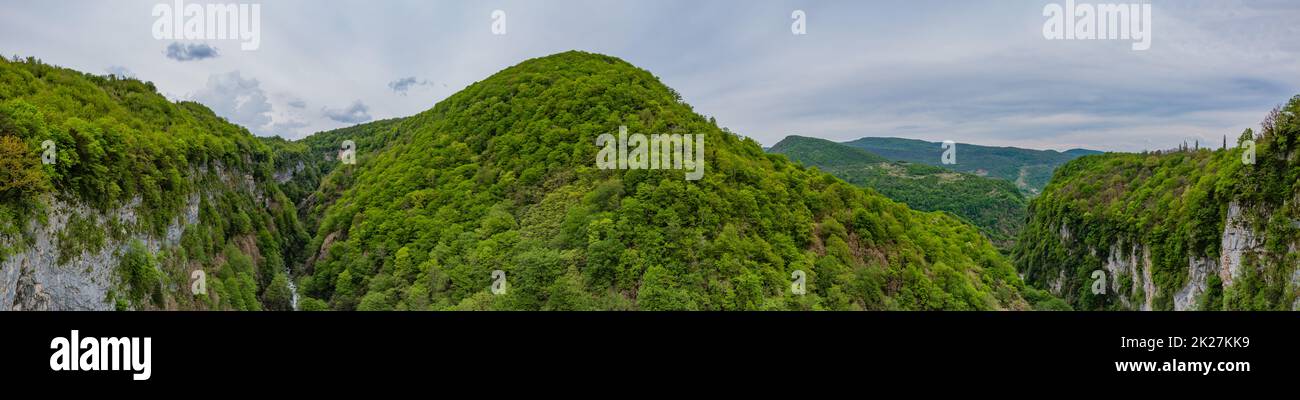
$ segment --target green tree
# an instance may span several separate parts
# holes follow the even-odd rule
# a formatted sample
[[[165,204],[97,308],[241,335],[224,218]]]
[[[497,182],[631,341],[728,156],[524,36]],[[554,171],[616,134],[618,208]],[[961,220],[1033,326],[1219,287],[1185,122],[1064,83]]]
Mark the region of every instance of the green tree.
[[[648,268],[638,291],[637,303],[640,309],[651,311],[691,310],[695,308],[695,304],[687,293],[676,285],[674,277],[663,267],[655,265]]]
[[[283,273],[276,273],[263,293],[263,303],[265,309],[275,311],[292,311],[292,294],[288,284],[289,282],[287,276]]]
[[[14,136],[0,136],[0,200],[9,201],[14,201],[24,196],[42,191],[45,187],[43,175],[39,166],[39,160],[20,139]]]
[[[153,256],[141,241],[133,240],[122,257],[118,271],[119,275],[128,288],[127,292],[133,305],[138,307],[150,304],[157,306],[162,304],[161,277],[157,269]]]

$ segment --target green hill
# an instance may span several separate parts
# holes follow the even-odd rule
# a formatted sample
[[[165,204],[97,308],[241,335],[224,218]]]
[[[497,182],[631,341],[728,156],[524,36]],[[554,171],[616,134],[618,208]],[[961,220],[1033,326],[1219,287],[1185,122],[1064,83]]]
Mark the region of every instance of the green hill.
[[[932,165],[988,177],[1003,179],[1015,183],[1024,194],[1031,197],[1039,194],[1051,179],[1054,170],[1065,162],[1084,155],[1102,153],[1094,150],[1074,149],[1063,152],[1051,150],[1036,150],[1011,147],[994,147],[957,143],[956,163],[952,165],[941,164],[941,155],[944,150],[941,143],[911,139],[867,137],[843,143],[892,160]]]
[[[1296,250],[1300,242],[1300,128],[1300,95],[1268,116],[1260,135],[1248,130],[1240,136],[1238,148],[1214,150],[1181,148],[1176,150],[1137,154],[1110,154],[1086,156],[1062,166],[1044,193],[1031,202],[1028,222],[1013,257],[1028,281],[1053,291],[1080,309],[1228,310],[1300,310],[1300,257]],[[1247,162],[1251,148],[1247,140],[1255,142],[1253,164]]]
[[[855,185],[870,188],[890,198],[922,211],[947,211],[977,226],[988,237],[1001,247],[1008,248],[1023,226],[1027,204],[1025,199],[1012,183],[1003,180],[986,178],[927,165],[904,162],[894,162],[861,149],[821,139],[796,136],[788,136],[769,150],[773,153],[783,154],[792,159],[820,169]]]
[[[363,125],[349,133],[329,132],[328,150],[338,138],[393,135],[358,153],[356,165],[336,165],[320,182],[336,182],[337,200],[327,201],[310,247],[312,253],[300,271],[304,307],[346,310],[505,309],[536,310],[610,309],[663,310],[842,309],[1024,309],[1037,292],[1025,289],[1010,265],[977,230],[947,214],[912,211],[902,204],[762,151],[757,143],[728,132],[694,111],[653,75],[616,58],[576,51],[526,61],[470,86],[427,111],[383,126]],[[598,135],[617,132],[620,125],[637,134],[702,134],[706,140],[704,178],[690,182],[680,170],[604,170],[596,167]],[[806,276],[807,295],[794,294],[791,279]]]
[[[891,160],[864,150],[822,139],[791,135],[766,150],[771,153],[781,154],[810,166],[831,167],[857,166],[867,164],[891,163]]]

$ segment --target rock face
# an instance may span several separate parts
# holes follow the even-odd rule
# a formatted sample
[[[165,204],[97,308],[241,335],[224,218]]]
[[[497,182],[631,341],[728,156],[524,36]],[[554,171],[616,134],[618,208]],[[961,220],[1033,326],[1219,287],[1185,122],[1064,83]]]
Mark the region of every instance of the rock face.
[[[1242,209],[1238,203],[1234,202],[1229,204],[1228,212],[1224,226],[1224,230],[1221,240],[1221,254],[1219,262],[1221,267],[1218,272],[1225,287],[1231,284],[1239,274],[1241,266],[1243,254],[1248,251],[1253,251],[1261,244],[1254,232],[1249,228],[1242,214]]]
[[[294,166],[295,167],[289,169],[276,171],[273,176],[276,182],[282,184],[287,182],[293,178],[298,173],[304,170],[305,166],[302,161],[298,161]]]
[[[1291,280],[1292,287],[1300,288],[1300,269],[1296,269],[1293,273]],[[1298,296],[1292,306],[1292,310],[1300,311],[1300,296]],[[1291,252],[1295,252],[1294,247]]]
[[[1208,274],[1213,273],[1218,274],[1224,289],[1232,285],[1235,279],[1240,276],[1243,258],[1246,253],[1259,251],[1263,241],[1249,226],[1243,214],[1243,209],[1239,203],[1231,202],[1228,206],[1223,232],[1220,239],[1220,257],[1216,260],[1195,256],[1189,257],[1188,283],[1176,295],[1174,299],[1175,310],[1197,310],[1197,297],[1206,291]],[[1296,274],[1300,275],[1300,269],[1296,269]],[[1292,288],[1297,286],[1293,279]]]
[[[19,274],[14,292],[14,301],[11,309],[15,311],[30,310],[46,310],[50,309],[51,297],[45,292],[42,284],[36,283],[33,277],[32,270],[23,265],[19,270]]]
[[[1218,273],[1219,269],[1218,264],[1215,260],[1199,257],[1189,257],[1189,262],[1188,283],[1174,295],[1174,306],[1176,311],[1182,311],[1197,310],[1198,306],[1198,297],[1206,291],[1208,287],[1207,276],[1211,273]]]
[[[53,197],[43,200],[47,207],[47,223],[42,224],[35,219],[29,221],[24,233],[28,241],[21,251],[10,255],[0,262],[0,310],[111,310],[115,306],[108,301],[108,293],[120,281],[115,272],[122,255],[131,242],[139,239],[152,252],[157,252],[162,246],[178,244],[185,225],[198,222],[199,195],[195,194],[188,199],[184,220],[176,219],[167,227],[165,236],[160,238],[149,235],[129,235],[121,241],[108,236],[98,250],[85,250],[73,256],[63,264],[59,263],[59,235],[74,215],[91,219],[97,227],[107,226],[107,221],[114,218],[125,224],[132,224],[136,221],[139,199],[108,213],[103,213],[78,204],[71,204]],[[15,238],[3,238],[12,242]]]
[[[1187,281],[1173,296],[1173,308],[1177,311],[1198,311],[1200,296],[1208,291],[1210,274],[1217,274],[1225,291],[1241,274],[1244,257],[1249,253],[1263,251],[1260,236],[1250,228],[1240,204],[1233,202],[1228,205],[1228,211],[1220,241],[1220,255],[1217,259],[1202,255],[1192,255],[1187,258]],[[1125,309],[1149,311],[1153,309],[1153,301],[1161,292],[1152,279],[1152,262],[1149,248],[1141,243],[1131,243],[1121,240],[1105,250],[1106,257],[1101,266],[1106,273],[1109,291]],[[1063,283],[1068,279],[1063,269],[1058,277],[1047,281],[1047,286],[1054,294],[1061,295]],[[1075,234],[1064,224],[1055,230],[1061,243],[1068,245],[1074,240]],[[1300,287],[1300,269],[1295,269],[1290,280],[1290,287]],[[1289,308],[1300,311],[1300,298]],[[1087,251],[1094,255],[1098,253],[1097,249],[1088,247]],[[1296,252],[1296,244],[1291,244],[1290,251]],[[1125,281],[1133,283],[1126,290]]]
[[[1103,266],[1109,279],[1109,286],[1111,291],[1116,294],[1122,304],[1127,308],[1134,309],[1134,300],[1138,295],[1142,295],[1143,302],[1139,305],[1141,310],[1152,310],[1152,300],[1157,293],[1151,278],[1151,267],[1149,250],[1139,245],[1126,246],[1124,241],[1111,246],[1108,252],[1108,256]],[[1131,283],[1129,290],[1125,292],[1121,284],[1121,277],[1127,277]],[[1127,247],[1128,251],[1123,250]]]

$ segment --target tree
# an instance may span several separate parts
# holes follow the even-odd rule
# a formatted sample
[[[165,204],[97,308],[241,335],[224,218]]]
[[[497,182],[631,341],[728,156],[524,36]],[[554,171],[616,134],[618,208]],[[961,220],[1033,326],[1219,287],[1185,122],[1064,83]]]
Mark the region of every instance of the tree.
[[[39,160],[20,139],[14,136],[5,135],[0,137],[0,201],[12,201],[42,191],[46,186],[44,175],[39,166]]]
[[[662,266],[655,265],[648,268],[644,275],[637,297],[639,309],[651,311],[691,310],[697,308],[687,292],[677,287],[673,276]]]
[[[162,296],[160,276],[155,264],[155,260],[143,243],[138,240],[133,240],[122,257],[118,272],[123,282],[127,284],[131,302],[138,307],[144,305],[143,300],[150,300],[156,305],[162,305]]]
[[[557,278],[547,289],[548,294],[547,301],[541,310],[548,311],[582,311],[589,310],[592,305],[592,301],[581,284],[581,277],[573,270]]]
[[[285,273],[276,273],[263,293],[263,302],[265,309],[275,311],[292,311],[292,294],[288,284],[288,279]]]
[[[299,311],[329,311],[329,306],[324,301],[310,297],[302,297],[299,302]]]
[[[747,311],[758,310],[763,303],[763,296],[761,279],[757,274],[747,271],[735,280],[735,286],[736,302],[735,306],[737,310],[743,310]]]

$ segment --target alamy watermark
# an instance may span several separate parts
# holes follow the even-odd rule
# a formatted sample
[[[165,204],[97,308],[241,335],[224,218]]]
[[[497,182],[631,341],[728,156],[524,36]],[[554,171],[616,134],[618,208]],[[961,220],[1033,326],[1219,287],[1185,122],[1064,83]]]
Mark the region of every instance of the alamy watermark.
[[[153,37],[158,40],[240,40],[241,50],[257,50],[260,46],[260,4],[213,3],[203,4],[192,3],[187,5],[183,0],[175,0],[172,4],[160,3],[153,7],[151,15],[157,18],[152,27]]]
[[[490,13],[491,23],[490,28],[493,35],[507,35],[507,17],[505,11],[498,9],[493,11]]]
[[[1151,46],[1152,38],[1152,5],[1133,3],[1095,4],[1082,3],[1078,4],[1073,0],[1067,0],[1064,5],[1054,3],[1046,5],[1043,10],[1043,16],[1047,18],[1042,31],[1044,38],[1051,40],[1133,40],[1131,48],[1136,51],[1148,50]]]
[[[356,164],[356,145],[354,141],[349,139],[342,142],[338,155],[340,162],[347,165],[352,165]]]
[[[1256,144],[1254,140],[1246,139],[1239,142],[1239,147],[1244,148],[1241,160],[1243,165],[1254,165],[1256,157]]]
[[[807,35],[807,16],[805,10],[798,9],[791,12],[791,18],[793,21],[790,28],[793,35]]]
[[[51,340],[49,348],[53,351],[50,357],[49,364],[51,371],[127,371],[132,373],[132,380],[148,380],[151,376],[151,337],[80,337],[80,331],[73,329],[68,337],[56,337]]]
[[[43,149],[41,158],[42,160],[42,164],[49,165],[55,164],[57,160],[57,147],[55,142],[51,140],[44,140],[41,144],[42,149]]]
[[[1105,295],[1107,286],[1106,275],[1103,270],[1098,269],[1093,271],[1091,275],[1093,282],[1091,286],[1091,293],[1094,295]]]
[[[492,282],[490,288],[491,293],[495,295],[503,295],[507,293],[508,285],[506,272],[499,270],[493,270],[491,273]]]
[[[957,163],[957,145],[955,141],[947,140],[941,143],[941,148],[945,150],[941,154],[940,160],[942,165],[953,165]]]
[[[191,285],[191,294],[197,296],[207,296],[206,285],[206,272],[200,268],[191,272],[190,276],[192,280]]]
[[[611,134],[600,134],[596,140],[596,146],[601,148],[596,157],[596,167],[603,170],[610,169],[671,169],[686,170],[685,177],[688,180],[699,180],[703,175],[705,166],[704,157],[704,134],[654,134],[647,136],[643,134],[629,134],[626,126],[620,126],[618,136]]]

